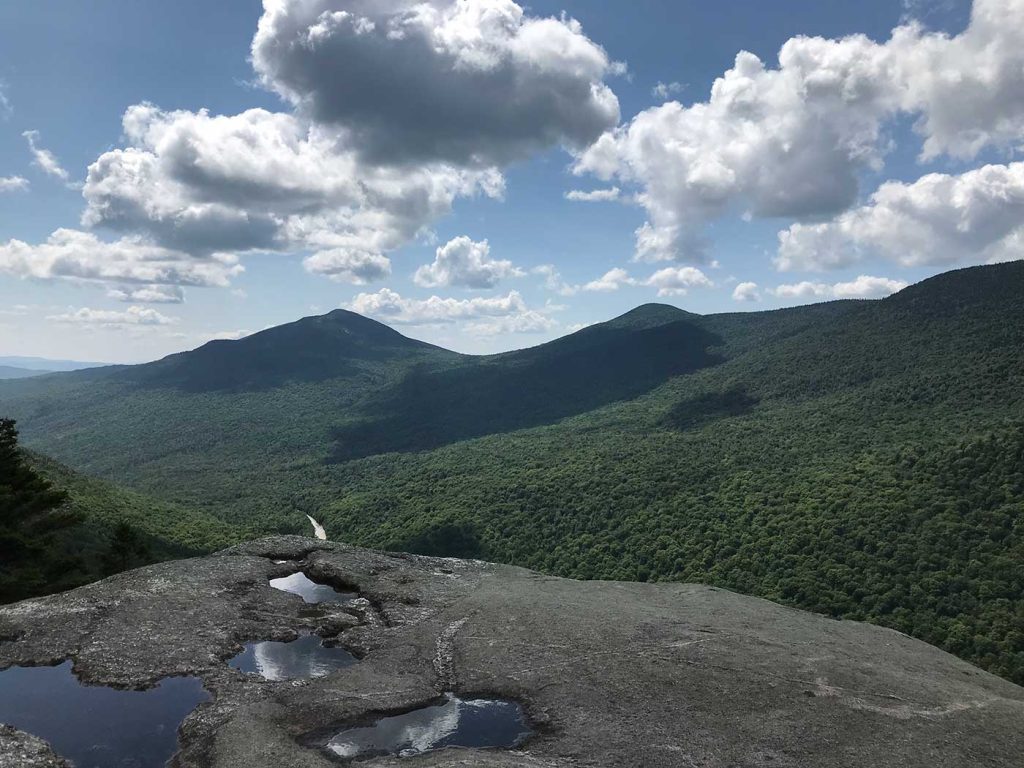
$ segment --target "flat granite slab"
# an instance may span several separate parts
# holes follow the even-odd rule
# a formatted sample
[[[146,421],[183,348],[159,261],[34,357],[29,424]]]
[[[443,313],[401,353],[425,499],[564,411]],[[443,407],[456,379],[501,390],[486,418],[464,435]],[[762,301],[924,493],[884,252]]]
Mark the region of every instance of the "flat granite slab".
[[[324,751],[307,745],[307,735],[430,704],[445,692],[516,700],[524,706],[535,735],[512,751],[451,749],[411,758],[376,758],[359,765],[528,767],[617,766],[728,768],[934,768],[1021,767],[1024,753],[1024,689],[901,633],[856,622],[838,621],[703,585],[573,582],[507,566],[377,552],[298,537],[275,537],[252,542],[211,556],[150,566],[63,594],[0,607],[0,668],[72,661],[82,682],[133,688],[151,686],[166,676],[197,675],[213,697],[184,720],[174,766],[204,768],[327,768],[336,764]],[[318,679],[270,682],[230,669],[226,662],[253,639],[288,640],[312,630],[359,655],[361,662]],[[356,601],[315,605],[270,587],[268,580],[301,570],[317,581],[360,594]],[[18,741],[0,732],[0,766],[51,766],[54,762],[15,762]]]

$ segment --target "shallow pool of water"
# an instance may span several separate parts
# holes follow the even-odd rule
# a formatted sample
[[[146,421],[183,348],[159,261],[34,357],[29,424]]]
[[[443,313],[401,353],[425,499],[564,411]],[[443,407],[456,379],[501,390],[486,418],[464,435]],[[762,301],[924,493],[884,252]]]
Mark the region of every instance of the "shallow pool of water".
[[[516,702],[494,699],[461,699],[449,694],[444,702],[402,714],[382,717],[367,726],[351,727],[337,733],[326,744],[326,749],[338,757],[345,759],[386,755],[409,757],[449,747],[510,749],[519,745],[532,734],[521,706]]]
[[[328,585],[315,582],[309,579],[302,571],[288,576],[270,580],[270,586],[276,589],[301,596],[306,603],[313,604],[351,600],[357,597],[357,593],[347,592],[341,592]]]
[[[123,691],[101,686],[85,686],[73,675],[71,661],[55,667],[12,667],[0,673],[0,721],[46,740],[59,754],[73,762],[77,768],[162,768],[177,750],[177,731],[181,723],[196,706],[210,698],[197,678],[168,678],[148,691]]]
[[[355,664],[358,660],[344,648],[325,646],[320,638],[314,635],[307,635],[291,642],[259,641],[245,644],[245,650],[229,661],[231,667],[247,673],[255,673],[268,680],[274,681],[315,678],[326,676],[332,672]]]

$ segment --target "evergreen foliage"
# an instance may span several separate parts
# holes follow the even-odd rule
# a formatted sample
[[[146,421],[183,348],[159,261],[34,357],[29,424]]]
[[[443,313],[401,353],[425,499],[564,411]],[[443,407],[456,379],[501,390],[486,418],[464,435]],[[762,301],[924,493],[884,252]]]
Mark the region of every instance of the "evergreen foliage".
[[[67,493],[57,490],[28,464],[18,446],[18,434],[14,420],[0,418],[0,602],[24,592],[36,590],[48,582],[59,579],[69,563],[58,555],[52,543],[59,532],[80,522],[79,516],[67,506]]]

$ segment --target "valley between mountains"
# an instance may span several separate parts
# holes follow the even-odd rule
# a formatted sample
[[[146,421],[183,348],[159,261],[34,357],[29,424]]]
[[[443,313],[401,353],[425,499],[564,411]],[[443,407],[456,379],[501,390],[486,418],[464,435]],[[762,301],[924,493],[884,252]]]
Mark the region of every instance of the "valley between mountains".
[[[373,320],[341,310],[142,365],[108,367],[0,381],[0,416],[14,418],[35,467],[68,493],[85,522],[54,543],[78,558],[65,586],[95,578],[95,556],[119,525],[128,525],[144,542],[138,561],[209,552],[258,534],[307,533],[307,513],[322,521],[334,540],[360,546],[494,561],[573,578],[705,583],[832,616],[872,622],[912,635],[1019,684],[1024,674],[1024,262],[947,272],[880,301],[843,301],[769,312],[698,316],[664,305],[644,305],[621,317],[531,349],[483,357],[461,355],[411,339]]]

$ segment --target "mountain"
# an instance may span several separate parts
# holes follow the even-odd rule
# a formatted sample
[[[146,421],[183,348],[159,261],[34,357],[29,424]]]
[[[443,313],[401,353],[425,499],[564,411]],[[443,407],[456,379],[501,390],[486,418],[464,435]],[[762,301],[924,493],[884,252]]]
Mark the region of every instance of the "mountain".
[[[66,360],[55,360],[38,357],[10,356],[0,356],[0,366],[6,366],[46,372],[63,372],[103,366],[108,364],[104,363],[86,362]]]
[[[13,379],[26,378],[41,375],[48,371],[33,370],[4,365],[0,365],[0,379],[4,380],[9,379]]]
[[[398,363],[413,364],[432,359],[455,359],[457,355],[429,344],[407,338],[387,326],[354,313],[340,309],[319,317],[311,317],[260,332],[236,341],[222,340],[212,341],[191,352],[173,355],[152,364],[130,368],[122,373],[125,380],[150,388],[171,388],[186,392],[236,392],[264,391],[292,383],[314,383],[351,377],[361,370]]]
[[[1024,748],[1024,690],[905,635],[862,623],[840,622],[705,585],[570,581],[508,566],[377,552],[308,538],[276,537],[244,544],[212,556],[149,566],[65,594],[0,608],[0,646],[0,692],[6,674],[26,682],[8,711],[14,726],[96,756],[107,742],[139,742],[139,733],[178,733],[163,756],[181,768],[327,767],[340,761],[327,742],[365,744],[384,753],[367,765],[497,768],[532,768],[724,766],[826,768],[1017,768]],[[270,579],[300,573],[362,599],[312,605],[271,587]],[[310,679],[266,683],[259,678],[284,671],[307,679],[320,660],[304,657],[301,643],[281,644],[301,634],[322,637],[321,654],[356,655],[350,665]],[[69,708],[32,683],[62,677],[76,703],[89,693],[105,702],[99,712],[76,711],[77,717],[39,717],[32,704],[39,701],[49,716]],[[0,729],[0,754],[18,754],[25,736]],[[247,646],[259,662],[249,675],[227,667]],[[138,690],[128,730],[116,690]],[[95,723],[111,712],[122,719],[80,735],[84,717]],[[199,694],[169,697],[175,684]],[[466,747],[416,753],[449,742]]]
[[[710,350],[722,340],[694,321],[695,316],[665,305],[645,305],[609,323],[599,324],[535,348],[484,358],[466,358],[461,364],[444,367],[419,366],[409,371],[401,381],[372,397],[362,411],[367,418],[340,427],[331,434],[335,444],[329,461],[336,462],[391,452],[408,452],[433,448],[475,437],[548,424],[648,392],[672,377],[717,364],[722,359]]]
[[[100,369],[0,383],[0,413],[18,418],[25,442],[82,471],[224,520],[266,531],[304,531],[303,512],[321,519],[332,537],[362,545],[495,560],[582,579],[701,581],[835,616],[880,623],[918,637],[1013,680],[1024,681],[1024,430],[1024,261],[948,272],[880,301],[840,301],[776,311],[699,316],[656,304],[532,349],[483,357],[460,355],[402,337],[378,323],[343,312],[303,321],[236,342],[221,342],[149,365]]]

